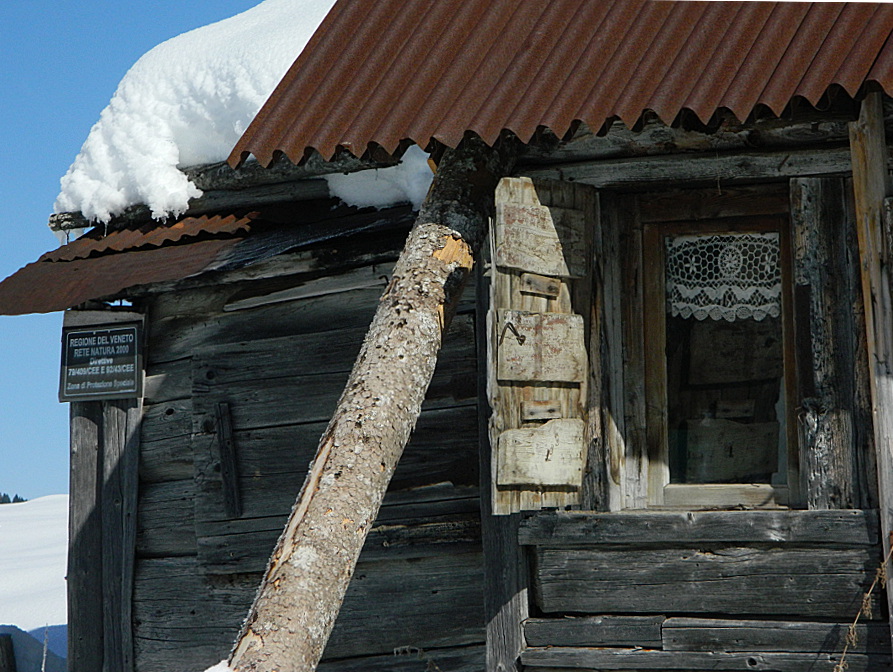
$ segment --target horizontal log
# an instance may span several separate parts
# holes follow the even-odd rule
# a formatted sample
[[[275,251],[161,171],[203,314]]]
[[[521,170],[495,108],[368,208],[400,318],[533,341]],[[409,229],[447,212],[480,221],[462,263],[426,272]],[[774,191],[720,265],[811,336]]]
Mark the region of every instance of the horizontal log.
[[[776,185],[760,185],[756,186],[740,185],[719,189],[714,186],[701,189],[685,189],[663,190],[639,195],[638,200],[640,222],[657,222],[685,221],[768,215],[787,215],[790,209],[790,198],[788,184],[784,182]]]
[[[461,553],[480,547],[479,500],[475,498],[383,505],[363,552],[371,559],[395,557],[424,557],[448,553]],[[210,574],[228,574],[263,571],[287,518],[287,509],[279,515],[214,522],[201,522],[197,525],[199,562],[203,571]]]
[[[235,440],[238,451],[239,484],[242,495],[243,517],[256,517],[286,514],[290,511],[326,424],[322,422],[236,431]],[[474,405],[423,411],[390,485],[392,491],[419,487],[447,481],[457,485],[471,485],[478,481],[476,444],[468,439],[476,430],[477,410]],[[197,491],[196,510],[199,522],[230,519],[222,507],[222,486],[215,434],[196,434],[194,438]]]
[[[268,338],[355,328],[367,329],[381,294],[380,288],[368,288],[259,307],[253,310],[191,314],[187,311],[154,320],[149,334],[148,355],[150,365],[191,356],[194,352],[213,345],[238,343],[252,340],[262,333]],[[205,292],[196,292],[200,300]]]
[[[191,400],[187,398],[145,406],[141,424],[140,443],[145,443],[175,437],[190,436],[192,429],[192,417],[193,409]]]
[[[581,671],[624,670],[656,670],[662,672],[673,670],[688,672],[693,670],[740,671],[748,670],[772,672],[833,672],[840,659],[839,655],[798,653],[762,653],[758,652],[742,653],[671,652],[655,650],[553,647],[549,648],[530,648],[522,653],[521,660],[527,672],[543,672],[570,668]],[[889,670],[890,656],[847,655],[848,671],[853,672],[880,672]]]
[[[188,357],[183,359],[167,362],[151,367],[146,371],[144,390],[144,403],[152,405],[174,400],[188,398],[191,392],[191,361]]]
[[[645,545],[652,544],[726,543],[817,544],[832,546],[871,546],[878,543],[878,518],[876,510],[768,511],[721,511],[681,512],[667,511],[607,513],[555,512],[531,515],[522,522],[519,534],[519,542],[524,545],[555,546]]]
[[[668,618],[662,626],[662,646],[663,650],[696,651],[715,651],[814,652],[838,654],[844,649],[850,622],[840,623],[722,620],[691,618]],[[848,648],[851,653],[890,653],[890,628],[886,622],[869,622],[856,625],[856,641]]]
[[[790,616],[846,620],[858,613],[865,592],[873,579],[880,560],[876,547],[799,549],[718,547],[711,549],[700,547],[696,549],[663,548],[639,550],[538,549],[534,586],[537,603],[544,613],[668,613]],[[871,617],[879,617],[878,603],[873,599]]]
[[[666,617],[660,616],[621,616],[607,615],[603,616],[563,618],[531,618],[524,622],[524,634],[527,645],[532,646],[635,646],[646,648],[658,648],[662,645],[661,627]]]
[[[467,553],[437,557],[381,562],[362,562],[358,564],[326,651],[325,658],[340,658],[376,654],[390,654],[400,647],[430,648],[482,643],[484,637],[481,553]],[[137,669],[144,669],[141,663],[152,664],[161,651],[175,644],[181,651],[182,657],[177,669],[204,669],[191,661],[207,666],[225,657],[253,598],[260,575],[251,574],[223,577],[206,577],[199,572],[194,557],[141,560],[137,567],[134,595],[134,624],[137,653]]]
[[[143,442],[140,447],[139,475],[141,482],[154,483],[173,481],[193,478],[194,472],[194,463],[190,435],[166,438],[149,442]]]
[[[848,145],[817,149],[788,149],[780,151],[758,152],[754,151],[698,154],[694,153],[581,162],[552,167],[527,169],[524,174],[534,179],[570,180],[602,188],[629,186],[670,185],[688,182],[722,185],[749,180],[786,179],[799,176],[845,174],[852,170]]]
[[[554,138],[556,146],[545,143],[532,143],[526,147],[520,160],[523,164],[534,163],[562,163],[585,160],[676,153],[680,151],[695,152],[699,151],[712,152],[755,148],[818,146],[848,141],[848,117],[840,115],[832,117],[825,113],[795,119],[766,118],[745,125],[733,118],[726,118],[714,132],[706,133],[680,127],[671,127],[657,120],[647,121],[643,128],[634,132],[620,122],[614,122],[606,135],[598,135],[583,123],[571,139],[558,144],[558,138]]]
[[[462,647],[421,649],[413,647],[398,648],[390,655],[367,657],[361,657],[339,660],[323,660],[318,667],[319,672],[419,672],[426,670],[448,672],[478,672],[485,667],[485,647],[480,645],[473,645]]]
[[[184,169],[186,176],[203,192],[202,196],[190,200],[185,215],[194,216],[216,210],[224,210],[239,207],[255,207],[259,204],[329,198],[328,183],[318,177],[327,174],[348,172],[377,167],[385,167],[391,163],[369,162],[347,155],[328,162],[317,158],[300,166],[282,160],[270,169],[261,168],[258,164],[247,164],[234,171],[226,162],[196,166]],[[49,227],[55,231],[90,227],[94,224],[77,212],[50,215]],[[151,210],[146,205],[136,205],[128,208],[124,213],[113,218],[109,226],[153,221]]]
[[[136,544],[137,554],[142,557],[194,556],[197,552],[194,516],[195,483],[191,478],[187,480],[159,483],[141,483],[137,512],[137,539]]]

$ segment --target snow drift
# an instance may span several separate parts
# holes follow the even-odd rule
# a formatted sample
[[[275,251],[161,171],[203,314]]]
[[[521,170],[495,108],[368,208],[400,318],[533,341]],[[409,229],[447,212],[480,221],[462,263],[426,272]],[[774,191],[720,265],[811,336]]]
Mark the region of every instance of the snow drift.
[[[185,212],[189,200],[202,194],[178,168],[225,161],[230,151],[330,9],[335,0],[268,0],[234,17],[182,34],[151,49],[127,72],[61,183],[61,191],[54,206],[55,212],[80,212],[91,221],[106,222],[133,204],[146,204],[156,219]],[[419,207],[432,178],[424,152],[414,147],[397,167],[351,175],[327,176],[331,193],[352,205],[381,207],[406,200]]]

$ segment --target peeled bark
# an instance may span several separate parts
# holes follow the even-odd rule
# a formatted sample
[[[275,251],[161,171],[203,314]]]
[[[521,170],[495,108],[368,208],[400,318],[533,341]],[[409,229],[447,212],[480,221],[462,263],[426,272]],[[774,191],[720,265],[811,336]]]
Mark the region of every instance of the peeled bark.
[[[404,447],[414,427],[435,366],[443,333],[473,264],[473,256],[483,239],[496,182],[509,170],[511,151],[490,149],[477,138],[467,138],[459,148],[445,152],[435,179],[377,310],[338,407],[321,440],[317,454],[275,550],[257,596],[230,657],[230,667],[240,672],[310,672],[316,668],[332,628],[369,529],[375,518]]]

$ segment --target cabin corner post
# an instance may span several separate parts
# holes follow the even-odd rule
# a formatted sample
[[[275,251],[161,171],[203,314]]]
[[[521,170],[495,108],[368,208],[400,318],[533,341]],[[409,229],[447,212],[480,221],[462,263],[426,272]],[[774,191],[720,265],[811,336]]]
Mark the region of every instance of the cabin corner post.
[[[489,359],[487,318],[490,292],[489,279],[485,275],[482,263],[477,270],[476,322],[475,326],[477,347],[480,472],[481,495],[480,506],[484,569],[484,607],[486,642],[485,672],[517,672],[521,671],[520,656],[525,647],[523,624],[529,615],[527,550],[519,544],[518,536],[522,514],[517,512],[509,515],[495,515],[493,509],[493,487],[492,450],[489,425],[491,409],[487,392]]]
[[[890,263],[891,253],[889,236],[885,234],[884,205],[890,190],[881,92],[874,92],[867,95],[862,105],[858,121],[850,123],[850,138],[861,277],[865,311],[867,346],[879,488],[879,501],[885,558],[890,551],[893,528],[893,343]],[[893,607],[893,591],[888,591],[888,607]],[[891,608],[891,627],[893,627],[893,608]]]
[[[135,547],[138,476],[139,431],[142,403],[137,398],[111,401],[72,402],[71,409],[69,548],[67,587],[68,595],[69,669],[73,672],[130,672],[134,669],[132,631],[132,597]]]

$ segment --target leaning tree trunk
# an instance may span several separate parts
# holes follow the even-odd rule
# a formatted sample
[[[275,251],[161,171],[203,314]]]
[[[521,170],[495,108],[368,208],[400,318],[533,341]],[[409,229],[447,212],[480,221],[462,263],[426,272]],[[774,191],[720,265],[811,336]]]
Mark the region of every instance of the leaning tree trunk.
[[[485,234],[487,218],[497,180],[509,170],[511,151],[491,149],[476,137],[469,137],[455,150],[447,150],[383,296],[334,415],[320,441],[318,451],[271,559],[258,593],[230,657],[230,667],[240,672],[309,672],[315,669],[324,649],[370,527],[375,518],[398,461],[414,427],[434,369],[443,334]]]

